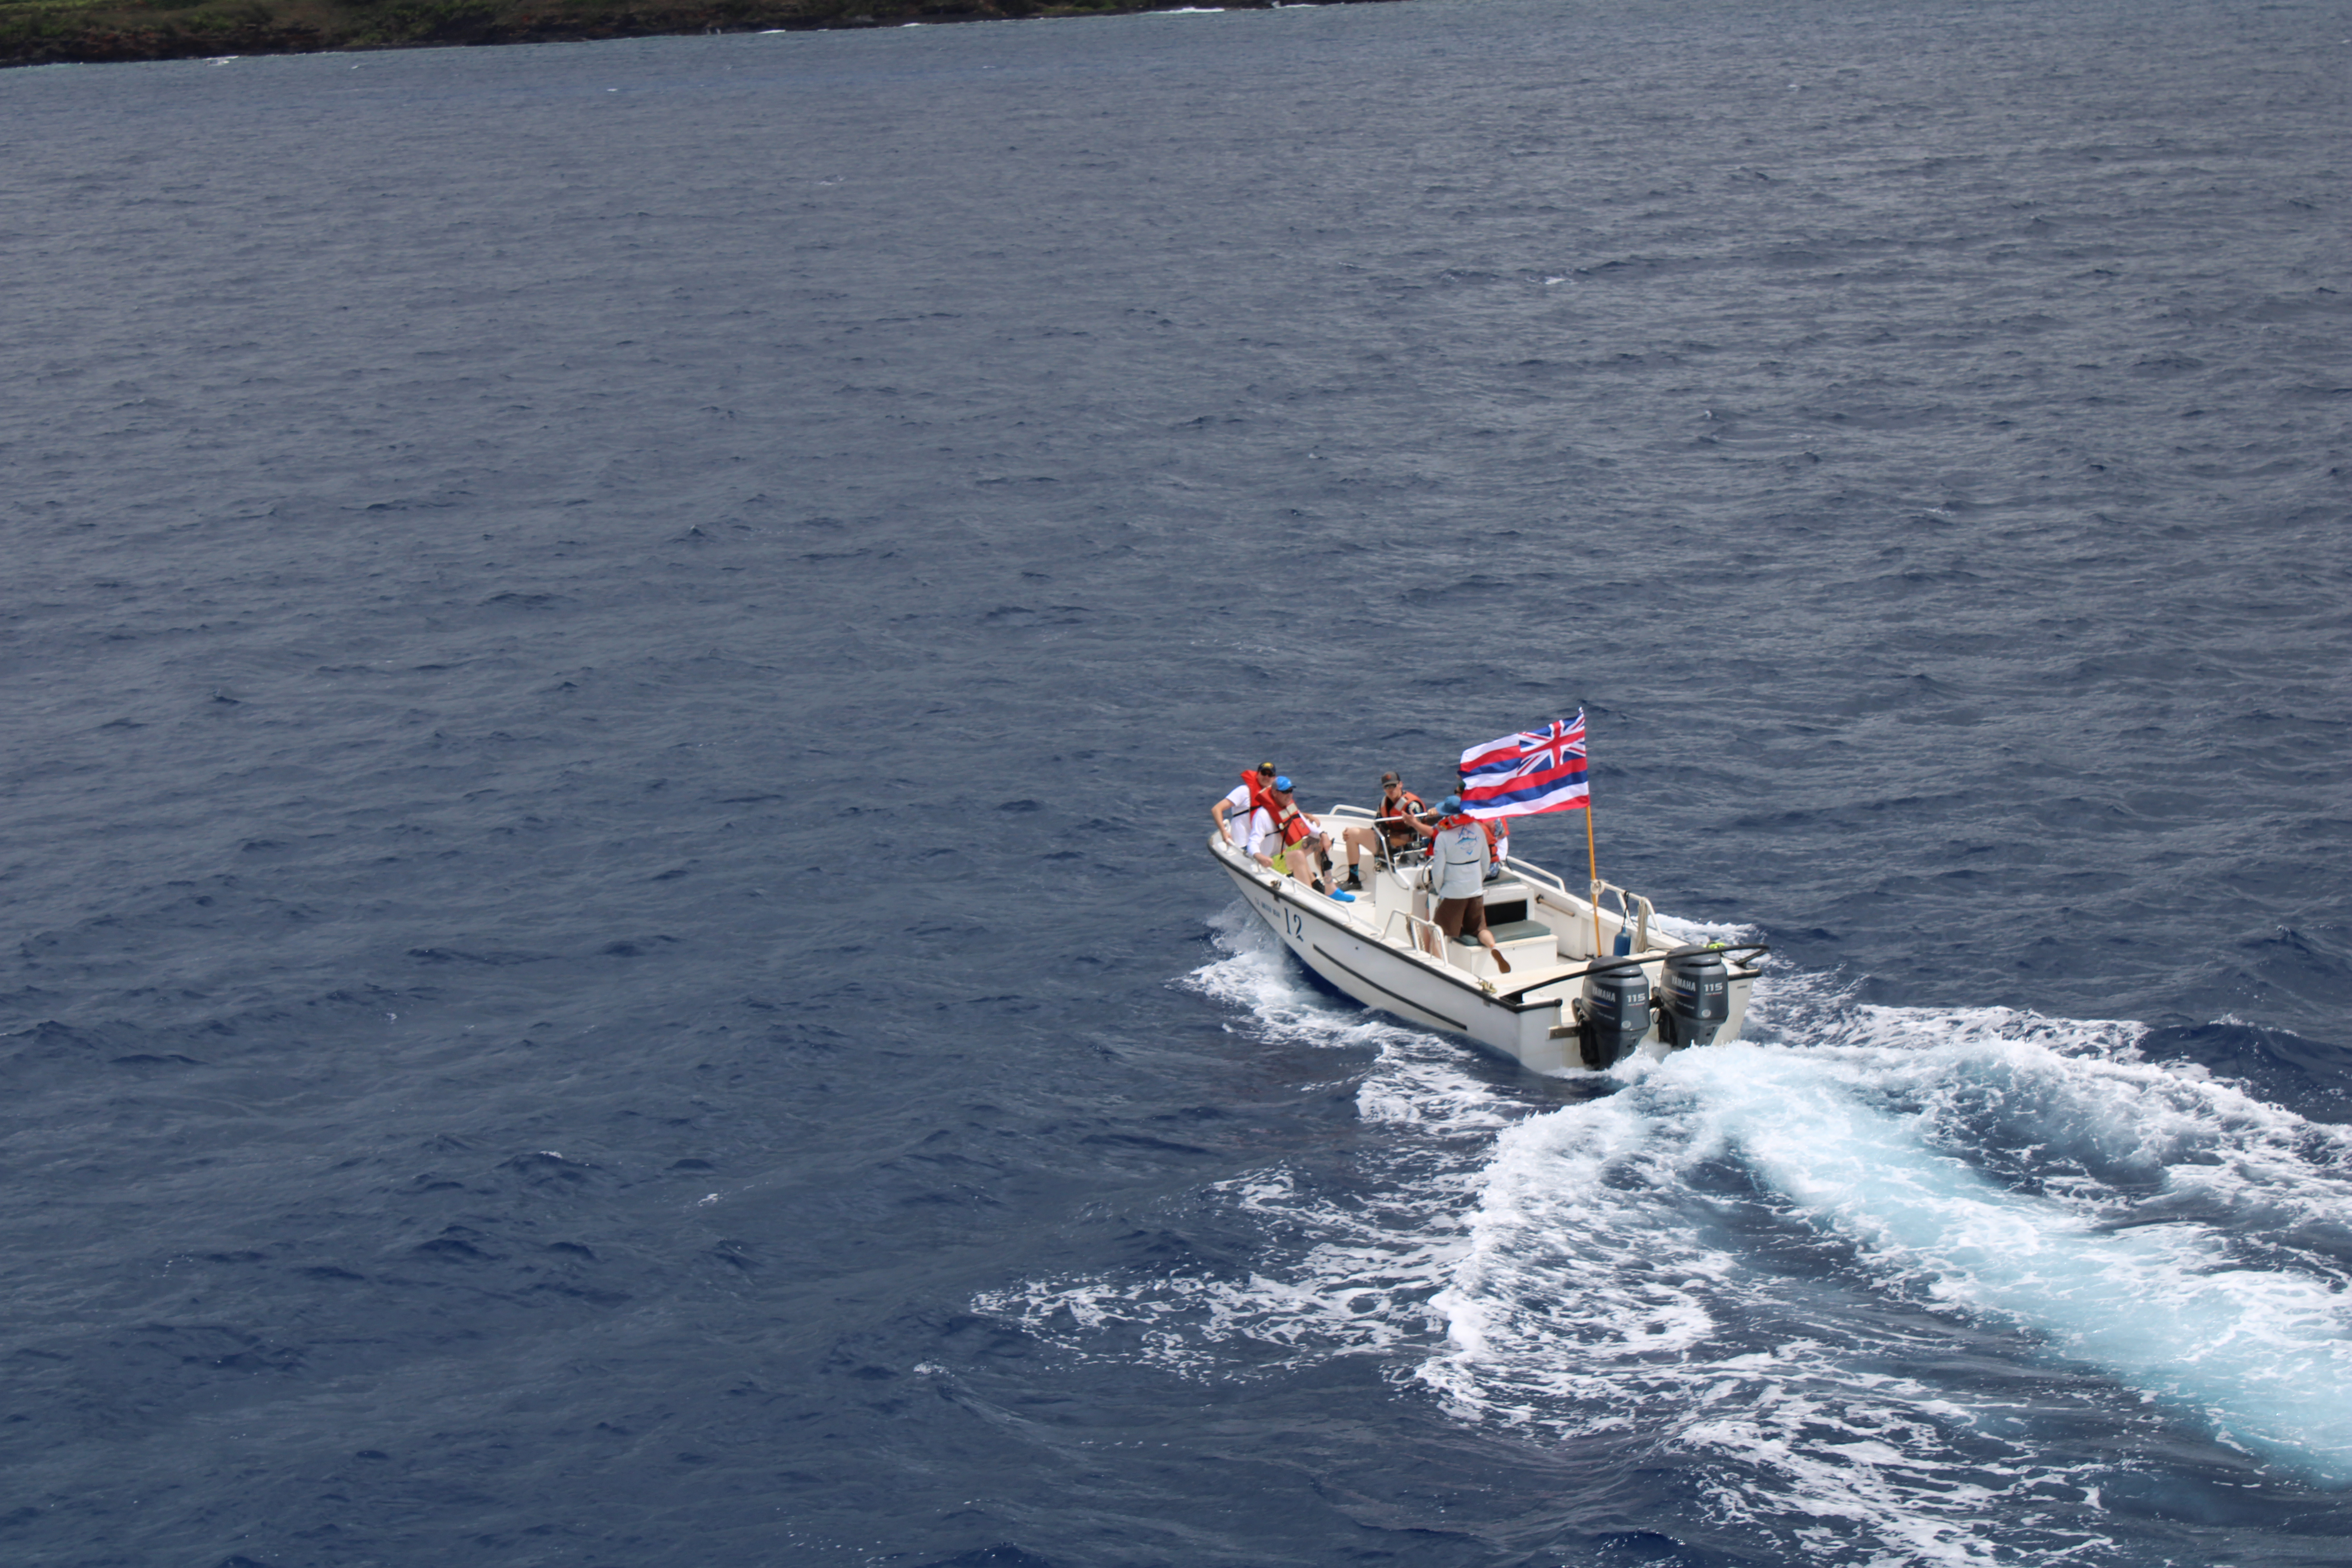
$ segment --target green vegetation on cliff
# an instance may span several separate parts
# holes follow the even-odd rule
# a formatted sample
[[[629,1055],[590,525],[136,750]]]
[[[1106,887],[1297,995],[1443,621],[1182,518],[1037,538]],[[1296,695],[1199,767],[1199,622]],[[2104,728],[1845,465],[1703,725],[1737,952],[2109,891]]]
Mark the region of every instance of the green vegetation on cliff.
[[[1182,0],[0,0],[0,66],[194,58],[428,46],[502,44],[785,28],[822,28],[1121,13],[1175,8]],[[1211,0],[1234,8],[1263,7],[1269,0]]]

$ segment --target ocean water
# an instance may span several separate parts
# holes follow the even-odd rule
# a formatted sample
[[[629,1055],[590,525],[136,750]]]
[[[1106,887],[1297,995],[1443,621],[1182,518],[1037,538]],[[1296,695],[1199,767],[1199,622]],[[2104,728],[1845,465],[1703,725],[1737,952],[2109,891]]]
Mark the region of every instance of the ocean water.
[[[2350,25],[2329,5],[1418,0],[1393,5],[0,73],[7,376],[0,382],[0,1559],[47,1565],[906,1565],[909,1568],[2335,1563],[2352,1561],[2352,574]],[[1210,802],[1262,756],[1300,777],[1309,805],[1369,798],[1389,766],[1430,794],[1462,747],[1586,709],[1601,868],[1681,925],[1771,943],[1748,1040],[1596,1079],[1547,1079],[1353,1006],[1254,931],[1201,847]],[[1576,875],[1582,818],[1527,824],[1516,848]]]

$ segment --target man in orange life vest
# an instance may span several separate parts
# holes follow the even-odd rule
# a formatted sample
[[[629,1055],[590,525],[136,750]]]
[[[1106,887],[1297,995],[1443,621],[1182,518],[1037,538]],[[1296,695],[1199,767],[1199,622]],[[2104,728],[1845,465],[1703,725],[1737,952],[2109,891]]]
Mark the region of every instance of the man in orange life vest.
[[[1212,805],[1212,816],[1223,840],[1247,853],[1251,845],[1246,836],[1252,813],[1261,805],[1270,805],[1273,782],[1277,775],[1275,764],[1262,762],[1255,771],[1242,773],[1242,784]]]
[[[1413,847],[1432,831],[1419,821],[1427,805],[1417,795],[1405,788],[1394,771],[1381,774],[1382,795],[1378,811],[1379,821],[1372,826],[1349,827],[1342,834],[1349,868],[1345,887],[1360,890],[1359,862],[1361,852],[1377,849],[1380,839],[1385,837],[1391,856]]]
[[[1286,870],[1289,876],[1341,902],[1354,902],[1354,895],[1333,888],[1321,879],[1320,868],[1329,846],[1321,823],[1295,806],[1292,783],[1286,775],[1274,778],[1269,804],[1253,810],[1244,848],[1261,864],[1270,869]]]

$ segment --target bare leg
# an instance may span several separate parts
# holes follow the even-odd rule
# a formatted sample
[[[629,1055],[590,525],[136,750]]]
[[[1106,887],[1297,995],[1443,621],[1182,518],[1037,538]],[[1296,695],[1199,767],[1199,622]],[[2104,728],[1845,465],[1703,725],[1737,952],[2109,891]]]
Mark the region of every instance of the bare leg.
[[[1438,946],[1433,956],[1449,960],[1448,944],[1459,935],[1465,918],[1465,910],[1461,900],[1443,900],[1438,901],[1432,919],[1438,933]]]
[[[1484,924],[1483,906],[1479,913],[1480,924],[1475,933],[1479,942],[1494,957],[1499,973],[1507,974],[1512,972],[1508,961],[1500,952],[1498,944],[1490,929]]]

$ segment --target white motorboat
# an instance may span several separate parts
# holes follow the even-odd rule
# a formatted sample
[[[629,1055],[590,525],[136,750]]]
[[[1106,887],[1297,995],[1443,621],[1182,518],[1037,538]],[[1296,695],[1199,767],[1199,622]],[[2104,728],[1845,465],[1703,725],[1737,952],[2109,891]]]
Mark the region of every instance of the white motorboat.
[[[1381,858],[1352,903],[1339,901],[1259,864],[1213,833],[1208,847],[1257,913],[1307,967],[1360,1003],[1421,1026],[1459,1034],[1539,1072],[1604,1070],[1637,1051],[1660,1058],[1672,1050],[1737,1039],[1741,1031],[1763,944],[1675,944],[1653,930],[1655,911],[1648,900],[1597,879],[1580,897],[1560,878],[1514,855],[1485,889],[1486,921],[1508,972],[1481,942],[1444,938],[1433,921],[1419,857]],[[1375,813],[1342,804],[1321,815],[1335,847],[1347,827],[1371,826]]]

